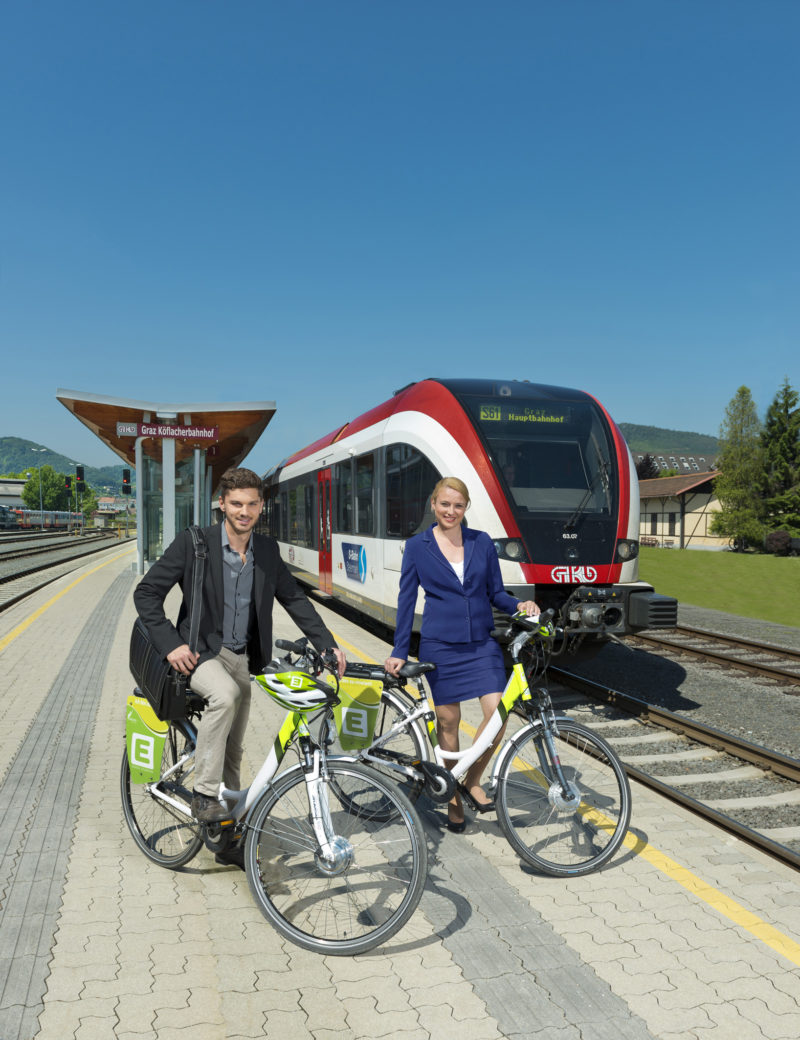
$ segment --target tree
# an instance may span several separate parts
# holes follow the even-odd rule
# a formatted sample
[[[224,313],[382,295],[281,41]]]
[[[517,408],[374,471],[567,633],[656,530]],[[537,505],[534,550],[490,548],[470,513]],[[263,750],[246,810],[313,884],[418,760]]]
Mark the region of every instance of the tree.
[[[714,482],[715,493],[722,509],[713,517],[711,528],[713,533],[730,538],[738,549],[742,549],[749,543],[760,545],[763,540],[764,505],[761,490],[764,471],[761,426],[749,388],[742,386],[728,405],[720,432],[720,453],[718,461],[718,474]]]
[[[798,405],[798,394],[790,385],[786,376],[767,413],[762,438],[765,466],[762,484],[768,524],[771,529],[783,529],[795,535],[800,534],[800,409]]]
[[[654,479],[658,477],[660,473],[659,467],[654,457],[648,452],[636,465],[637,476],[639,480],[650,479]]]
[[[44,510],[49,511],[69,509],[68,495],[65,489],[65,475],[57,472],[49,465],[44,465],[39,469],[33,468],[24,473],[30,477],[21,492],[21,497],[27,508],[38,510],[40,506],[40,474],[41,476],[41,500]]]

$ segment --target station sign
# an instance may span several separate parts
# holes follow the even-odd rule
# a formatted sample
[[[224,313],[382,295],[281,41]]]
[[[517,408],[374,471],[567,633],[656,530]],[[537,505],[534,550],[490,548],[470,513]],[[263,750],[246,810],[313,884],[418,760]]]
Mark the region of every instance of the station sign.
[[[116,422],[116,436],[172,438],[199,441],[214,442],[219,439],[219,427],[182,426],[154,423]]]

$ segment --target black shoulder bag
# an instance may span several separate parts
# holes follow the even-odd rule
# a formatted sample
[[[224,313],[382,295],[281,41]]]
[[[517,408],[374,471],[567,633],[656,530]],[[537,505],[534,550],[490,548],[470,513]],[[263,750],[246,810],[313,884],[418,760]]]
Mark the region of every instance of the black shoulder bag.
[[[132,629],[130,648],[130,669],[140,693],[145,696],[157,716],[165,722],[188,717],[186,695],[189,682],[188,677],[175,670],[152,644],[148,630],[138,617]],[[189,644],[192,652],[196,652],[199,632],[202,598],[202,588],[207,546],[200,527],[193,526],[189,528],[193,540],[194,552]]]

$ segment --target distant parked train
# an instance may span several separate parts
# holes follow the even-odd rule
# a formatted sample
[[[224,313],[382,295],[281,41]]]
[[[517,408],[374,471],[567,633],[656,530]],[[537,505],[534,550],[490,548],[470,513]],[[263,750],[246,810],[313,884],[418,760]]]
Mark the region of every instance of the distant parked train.
[[[82,523],[83,515],[79,512],[45,510],[43,511],[20,508],[8,510],[16,517],[15,523],[7,525],[23,528],[31,528],[62,529],[78,526]]]
[[[291,456],[265,475],[264,528],[280,542],[282,555],[297,578],[389,625],[394,625],[404,541],[433,522],[428,500],[439,477],[451,474],[464,480],[472,496],[466,522],[493,537],[505,586],[511,594],[556,609],[573,648],[586,637],[608,637],[677,623],[677,602],[638,580],[639,499],[637,478],[629,450],[617,426],[596,399],[582,391],[525,382],[458,379],[429,379],[406,386],[391,398]]]

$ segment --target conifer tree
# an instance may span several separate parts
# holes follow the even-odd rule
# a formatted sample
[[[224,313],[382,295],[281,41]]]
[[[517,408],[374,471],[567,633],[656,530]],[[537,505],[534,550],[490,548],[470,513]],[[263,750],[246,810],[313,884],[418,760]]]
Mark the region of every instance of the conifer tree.
[[[763,538],[764,501],[761,493],[764,469],[761,435],[762,429],[749,388],[742,386],[728,405],[720,432],[720,452],[718,460],[718,474],[713,485],[722,510],[713,517],[711,528],[714,533],[728,537],[737,549],[743,550],[747,544],[761,545]]]
[[[798,405],[798,394],[790,385],[787,376],[768,410],[762,435],[765,468],[762,485],[765,501],[767,524],[771,530],[783,529],[794,535],[800,535],[800,409]]]

